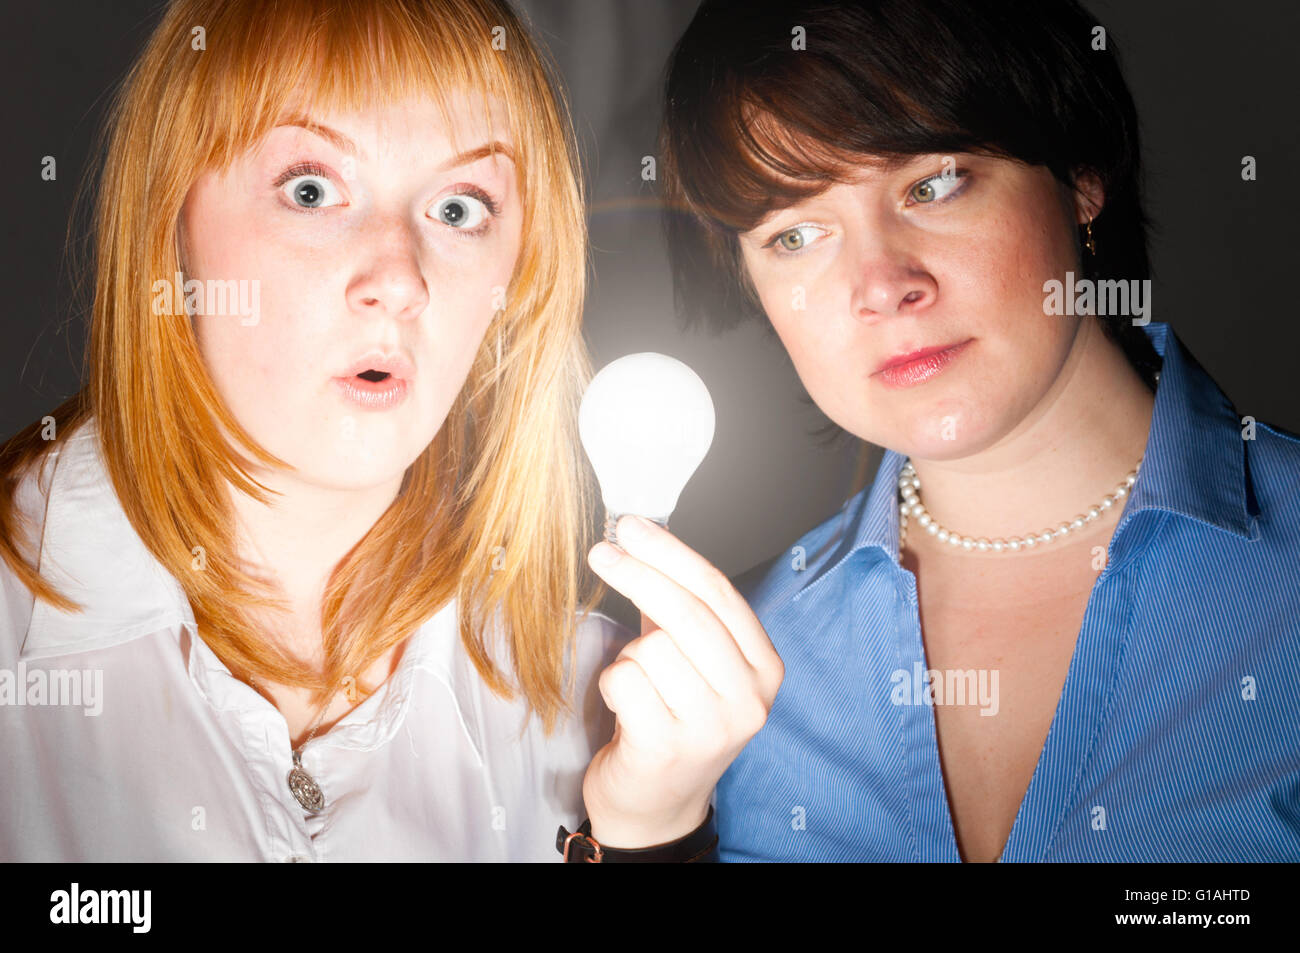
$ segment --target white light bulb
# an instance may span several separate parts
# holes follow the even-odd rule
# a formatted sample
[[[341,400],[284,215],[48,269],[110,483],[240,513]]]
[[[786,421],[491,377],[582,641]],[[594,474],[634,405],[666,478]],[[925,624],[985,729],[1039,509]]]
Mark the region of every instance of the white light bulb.
[[[595,375],[584,394],[579,415],[579,435],[599,481],[607,513],[605,537],[615,543],[614,526],[622,515],[637,514],[666,526],[685,485],[707,453],[713,439],[715,420],[713,404],[704,382],[684,363],[662,354],[646,352],[618,358]]]

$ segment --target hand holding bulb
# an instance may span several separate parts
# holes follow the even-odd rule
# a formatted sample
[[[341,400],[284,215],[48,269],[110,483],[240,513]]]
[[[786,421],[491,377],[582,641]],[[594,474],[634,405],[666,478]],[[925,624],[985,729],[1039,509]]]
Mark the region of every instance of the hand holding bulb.
[[[580,414],[580,434],[600,481],[608,513],[605,538],[589,554],[589,564],[610,586],[628,597],[642,612],[641,636],[628,643],[599,679],[600,693],[617,719],[613,739],[594,756],[584,781],[584,799],[596,841],[614,847],[632,848],[665,843],[683,837],[704,822],[714,786],[733,759],[764,724],[783,677],[783,666],[754,612],[722,573],[665,528],[682,488],[706,453],[714,431],[713,407],[703,383],[686,365],[659,354],[636,354],[614,361],[591,381]]]

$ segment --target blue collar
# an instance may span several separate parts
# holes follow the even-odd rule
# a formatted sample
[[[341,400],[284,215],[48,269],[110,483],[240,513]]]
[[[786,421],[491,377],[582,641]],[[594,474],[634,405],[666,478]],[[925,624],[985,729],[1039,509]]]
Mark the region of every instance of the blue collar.
[[[1257,506],[1249,471],[1248,449],[1251,441],[1243,439],[1240,416],[1220,388],[1187,350],[1167,323],[1151,322],[1142,328],[1163,360],[1140,478],[1128,495],[1124,520],[1146,510],[1160,510],[1202,523],[1246,540],[1258,539]],[[797,592],[801,593],[835,570],[854,553],[867,547],[878,547],[892,560],[897,562],[899,527],[897,480],[906,457],[886,449],[873,483],[845,503],[834,531],[814,559]]]

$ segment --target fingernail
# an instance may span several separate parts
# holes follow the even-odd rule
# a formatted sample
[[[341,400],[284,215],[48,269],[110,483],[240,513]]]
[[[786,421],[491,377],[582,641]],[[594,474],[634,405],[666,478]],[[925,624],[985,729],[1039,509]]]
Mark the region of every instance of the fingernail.
[[[624,516],[614,530],[619,538],[619,542],[631,542],[634,540],[639,540],[647,531],[638,525],[636,516]]]
[[[644,539],[649,533],[649,523],[645,518],[635,515],[628,515],[620,519],[617,529],[617,533],[620,540],[629,540]]]
[[[611,566],[618,561],[620,555],[613,545],[603,541],[593,547],[589,555],[590,561],[594,566],[602,568]]]

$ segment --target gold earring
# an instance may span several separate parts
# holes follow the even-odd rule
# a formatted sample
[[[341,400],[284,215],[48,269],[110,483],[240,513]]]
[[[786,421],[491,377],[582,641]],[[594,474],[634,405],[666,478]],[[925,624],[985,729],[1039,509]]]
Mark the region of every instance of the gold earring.
[[[1090,219],[1086,226],[1086,235],[1084,245],[1089,254],[1095,255],[1095,248],[1096,248],[1091,229],[1092,219]]]

